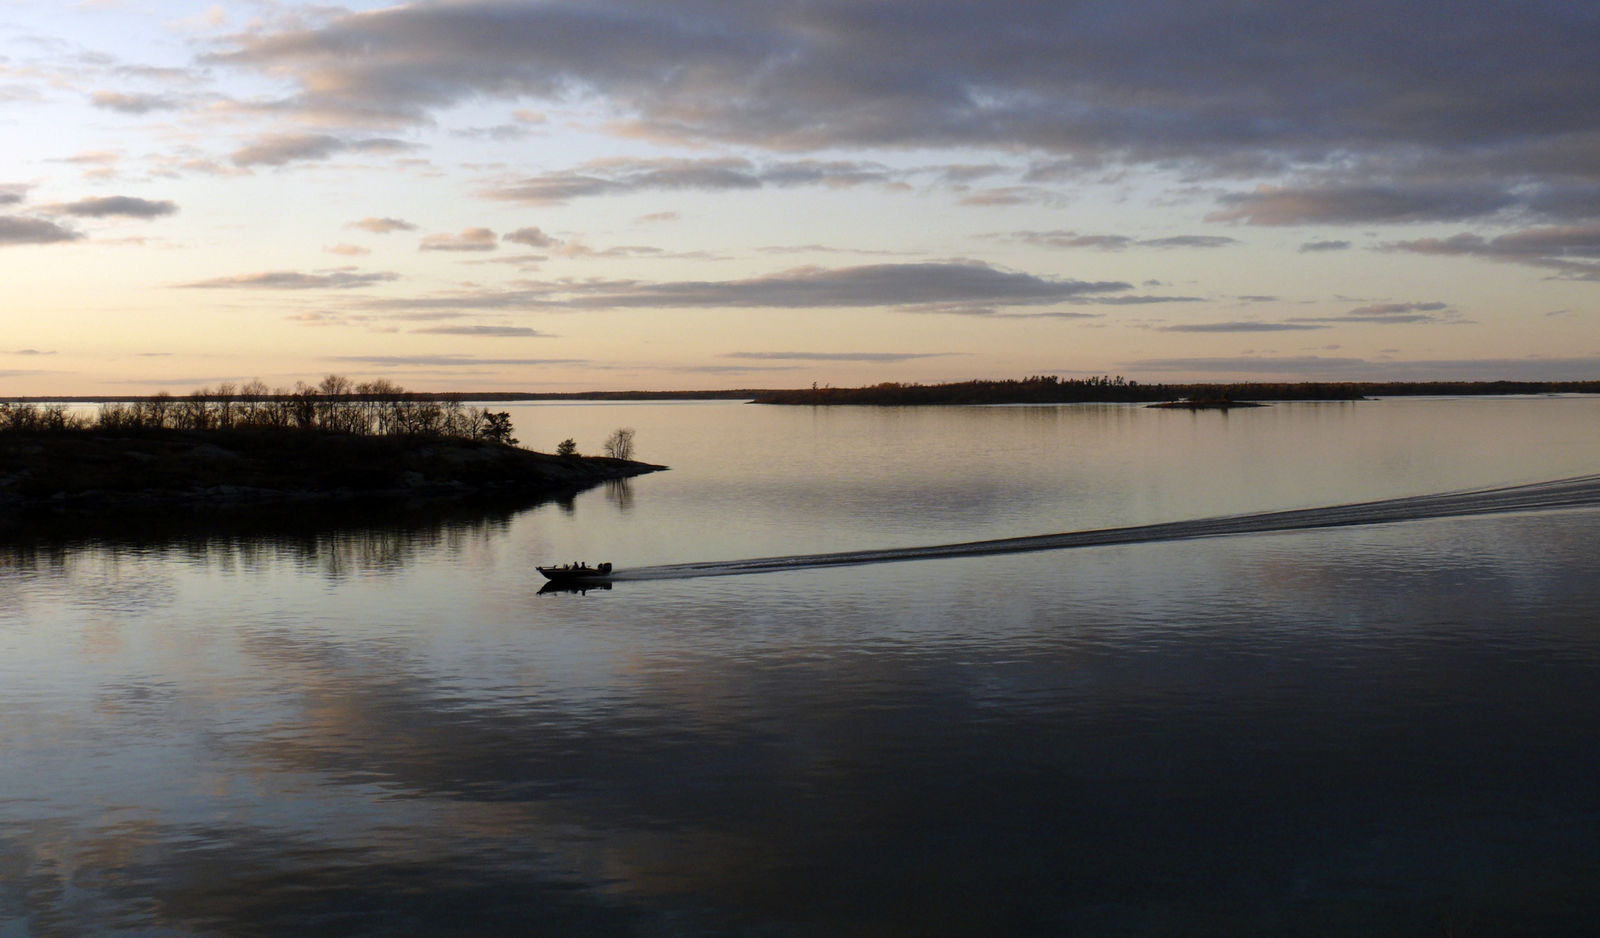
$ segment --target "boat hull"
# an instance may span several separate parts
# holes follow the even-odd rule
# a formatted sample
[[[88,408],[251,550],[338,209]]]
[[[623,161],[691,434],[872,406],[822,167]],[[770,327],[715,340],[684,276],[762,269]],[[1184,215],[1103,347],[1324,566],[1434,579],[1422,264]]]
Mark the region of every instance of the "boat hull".
[[[564,584],[573,583],[593,583],[606,581],[611,576],[612,568],[611,563],[602,563],[595,567],[567,564],[552,566],[536,566],[537,571],[552,582]]]

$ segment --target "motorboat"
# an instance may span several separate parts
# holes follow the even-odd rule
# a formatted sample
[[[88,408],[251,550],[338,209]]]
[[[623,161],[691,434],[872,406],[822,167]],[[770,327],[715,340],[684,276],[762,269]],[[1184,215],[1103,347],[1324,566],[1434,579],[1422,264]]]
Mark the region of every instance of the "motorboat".
[[[583,562],[548,566],[535,566],[538,571],[553,583],[566,584],[587,583],[606,580],[612,573],[612,564],[608,562],[602,563],[592,567]]]

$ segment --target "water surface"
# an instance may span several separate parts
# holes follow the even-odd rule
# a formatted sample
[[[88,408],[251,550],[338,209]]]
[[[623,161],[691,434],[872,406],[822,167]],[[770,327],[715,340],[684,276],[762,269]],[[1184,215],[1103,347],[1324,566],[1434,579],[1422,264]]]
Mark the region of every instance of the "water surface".
[[[1437,516],[1385,524],[696,579],[626,582],[582,595],[538,595],[532,562],[581,559],[633,566],[946,543],[1299,508],[1588,475],[1600,468],[1600,400],[1578,398],[1294,405],[1223,415],[1113,407],[783,410],[733,404],[531,405],[514,409],[519,437],[549,447],[569,435],[590,450],[615,426],[635,426],[641,456],[674,469],[533,509],[271,529],[140,532],[0,549],[0,935],[254,935],[1587,934],[1600,905],[1600,791],[1589,755],[1600,736],[1599,509]]]

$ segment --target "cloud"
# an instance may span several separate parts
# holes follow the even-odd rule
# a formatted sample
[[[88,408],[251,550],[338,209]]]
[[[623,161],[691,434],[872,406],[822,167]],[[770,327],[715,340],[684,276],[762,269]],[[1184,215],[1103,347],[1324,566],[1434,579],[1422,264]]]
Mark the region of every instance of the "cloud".
[[[1096,235],[1080,234],[1070,231],[1024,231],[1012,235],[1015,239],[1026,243],[1063,249],[1091,248],[1105,250],[1122,250],[1135,241],[1132,237],[1123,235]]]
[[[332,326],[345,324],[345,319],[337,314],[325,311],[308,311],[290,314],[283,317],[286,321],[302,323],[311,326]]]
[[[325,159],[337,153],[348,151],[385,153],[410,149],[412,145],[400,140],[385,138],[372,138],[349,140],[326,134],[292,134],[268,134],[233,152],[230,157],[235,164],[242,167],[256,165],[282,166],[292,162]]]
[[[510,337],[549,338],[549,334],[526,327],[479,325],[463,325],[461,326],[440,326],[410,330],[414,333],[470,336],[483,337]]]
[[[486,127],[467,128],[453,131],[456,136],[501,141],[521,140],[532,133],[534,129],[548,124],[549,120],[544,114],[527,109],[518,108],[512,111],[513,122]]]
[[[0,186],[0,205],[19,204],[25,199],[29,186],[21,184],[5,184]]]
[[[47,220],[20,216],[8,216],[0,215],[0,246],[28,244],[44,244],[77,240],[83,238],[82,234]]]
[[[1332,252],[1348,250],[1351,246],[1351,242],[1344,240],[1321,240],[1303,243],[1298,250],[1303,253]]]
[[[843,362],[890,363],[913,360],[951,356],[959,353],[942,352],[936,353],[894,353],[850,352],[828,353],[790,352],[735,352],[725,354],[720,357],[739,359],[765,361]]]
[[[1157,331],[1185,333],[1255,333],[1312,330],[1329,328],[1328,326],[1299,322],[1266,322],[1230,321],[1198,324],[1187,324],[1157,327]]]
[[[964,186],[982,179],[1005,172],[1005,167],[994,163],[983,164],[952,164],[938,167],[937,171],[940,181],[946,184],[956,186]]]
[[[1239,243],[1236,239],[1224,236],[1204,235],[1182,235],[1148,239],[1140,239],[1125,235],[1103,234],[1081,234],[1073,231],[1056,230],[1052,231],[1021,231],[1010,235],[1012,239],[1035,245],[1066,249],[1089,248],[1110,251],[1119,251],[1131,247],[1155,248],[1160,249],[1183,248],[1216,249]]]
[[[1004,206],[1050,204],[1059,200],[1057,194],[1051,190],[1032,186],[1006,186],[977,191],[965,196],[959,200],[962,205],[983,207],[988,206]]]
[[[95,107],[130,114],[141,115],[154,111],[175,109],[181,106],[181,101],[173,96],[143,93],[126,93],[101,90],[93,93],[90,100]]]
[[[333,356],[325,360],[382,367],[436,367],[465,368],[589,364],[585,359],[570,359],[478,358],[463,354],[423,354],[410,356],[390,355],[348,356]]]
[[[345,227],[357,228],[376,233],[388,233],[405,230],[405,231],[414,230],[418,226],[397,218],[389,218],[367,217],[358,221],[350,223]]]
[[[738,156],[713,158],[609,159],[592,161],[574,169],[548,173],[491,186],[481,193],[488,198],[538,205],[559,205],[578,198],[655,191],[720,191],[820,185],[836,188],[891,181],[891,172],[876,164],[842,161],[799,160],[758,165]]]
[[[1600,225],[1532,228],[1489,239],[1477,234],[1461,234],[1446,238],[1430,238],[1400,242],[1386,246],[1386,250],[1443,256],[1468,256],[1555,269],[1565,276],[1585,280],[1600,280]]]
[[[110,196],[82,199],[75,202],[52,206],[51,210],[59,213],[82,217],[99,217],[118,216],[140,218],[155,218],[175,214],[179,211],[175,202],[165,200],[157,201],[125,196]]]
[[[551,281],[526,284],[515,290],[480,290],[425,297],[371,299],[362,305],[366,309],[392,311],[484,309],[761,308],[893,308],[911,312],[987,314],[1000,307],[1029,307],[1069,301],[1076,303],[1119,302],[1116,293],[1131,289],[1131,284],[1118,281],[1086,282],[1005,271],[976,261],[870,265],[840,268],[804,267],[741,280],[654,282],[626,280]],[[1125,297],[1124,302],[1167,302],[1188,299],[1172,297]]]
[[[97,150],[95,151],[85,151],[66,157],[57,158],[51,161],[86,167],[81,174],[84,178],[99,180],[115,178],[122,156],[119,152],[107,150]]]
[[[562,245],[561,241],[547,234],[537,227],[525,227],[502,235],[501,240],[525,245],[536,248],[548,248]]]
[[[826,1],[796,6],[676,0],[522,4],[460,0],[447,4],[408,4],[238,34],[207,61],[260,71],[293,83],[292,93],[273,105],[319,119],[380,125],[418,124],[450,106],[485,98],[600,101],[622,132],[682,143],[720,142],[792,151],[856,146],[1026,148],[1091,166],[1098,161],[1187,161],[1215,172],[1256,172],[1285,159],[1311,163],[1376,151],[1497,152],[1591,132],[1600,97],[1588,51],[1600,46],[1600,22],[1566,0],[1545,0],[1476,9],[1469,18],[1441,0],[1427,0],[1401,17],[1377,0],[1331,5],[1290,2],[1135,0],[1113,12],[1070,4],[1011,2],[976,7],[964,0],[883,0],[869,5]]]
[[[1224,236],[1204,235],[1182,235],[1142,240],[1136,242],[1138,246],[1160,248],[1187,248],[1210,249],[1226,247],[1239,243],[1236,239]]]
[[[1002,314],[1007,318],[1036,318],[1070,320],[1096,319],[1104,318],[1104,314],[1066,311],[1050,311],[1046,312],[1012,313]]]
[[[594,248],[575,240],[566,242],[559,242],[554,252],[561,256],[571,258],[621,258],[643,256],[668,256],[681,258],[692,257],[705,258],[711,256],[703,252],[682,252],[671,254],[658,247],[643,245],[619,245],[603,248]]]
[[[242,274],[175,285],[181,288],[297,290],[306,289],[343,289],[358,288],[398,279],[398,274],[390,272],[363,273],[350,270],[336,270],[324,272],[310,273],[290,271],[276,271]]]
[[[904,250],[874,249],[851,247],[838,247],[817,243],[791,245],[771,245],[756,247],[756,251],[767,254],[830,253],[875,256],[901,256],[912,253]]]
[[[363,256],[371,253],[369,249],[358,245],[347,243],[324,246],[323,250],[328,253],[347,256]]]
[[[1146,305],[1150,304],[1203,302],[1205,297],[1173,295],[1124,295],[1086,298],[1079,301],[1104,305]]]
[[[454,235],[445,233],[427,235],[420,241],[419,250],[427,251],[471,252],[492,251],[498,247],[497,235],[491,229],[480,227],[466,228]]]
[[[1509,193],[1489,185],[1431,186],[1330,186],[1300,187],[1260,186],[1255,192],[1226,194],[1220,198],[1223,208],[1206,216],[1210,221],[1242,221],[1252,225],[1275,226],[1317,224],[1415,223],[1459,220],[1493,214],[1512,205],[1515,200]]]
[[[1373,304],[1356,308],[1341,316],[1317,319],[1309,318],[1296,318],[1296,322],[1361,322],[1387,324],[1430,322],[1439,321],[1440,317],[1433,314],[1445,311],[1449,308],[1444,302],[1428,302]]]
[[[453,136],[468,139],[488,140],[498,142],[506,142],[519,140],[528,136],[530,132],[529,127],[519,124],[503,124],[485,127],[477,127],[461,128],[451,132]]]
[[[950,304],[981,303],[1005,306],[1045,304],[1129,289],[1131,285],[1123,282],[1092,282],[1043,278],[1028,274],[1004,271],[979,263],[873,264],[846,268],[805,267],[743,280],[660,283],[618,282],[577,286],[567,302],[572,305],[595,308],[636,307],[734,307],[799,308],[876,307],[920,308],[935,311]]]

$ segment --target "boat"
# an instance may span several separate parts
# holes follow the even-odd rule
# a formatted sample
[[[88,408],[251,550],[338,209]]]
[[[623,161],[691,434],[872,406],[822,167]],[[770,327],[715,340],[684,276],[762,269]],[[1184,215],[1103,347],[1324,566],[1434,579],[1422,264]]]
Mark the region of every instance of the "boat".
[[[540,573],[553,583],[567,584],[572,583],[586,583],[606,580],[612,573],[612,564],[608,562],[592,567],[582,562],[578,563],[535,567]]]

